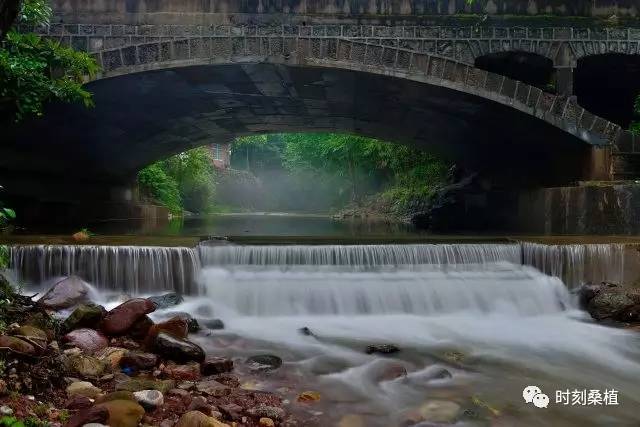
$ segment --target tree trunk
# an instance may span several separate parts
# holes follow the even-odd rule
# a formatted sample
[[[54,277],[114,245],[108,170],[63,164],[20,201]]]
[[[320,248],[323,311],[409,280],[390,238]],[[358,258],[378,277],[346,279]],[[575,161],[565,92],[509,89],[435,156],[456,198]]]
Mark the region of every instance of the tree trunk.
[[[4,39],[7,32],[11,27],[14,23],[17,18],[18,14],[20,10],[20,0],[0,0],[0,40]]]

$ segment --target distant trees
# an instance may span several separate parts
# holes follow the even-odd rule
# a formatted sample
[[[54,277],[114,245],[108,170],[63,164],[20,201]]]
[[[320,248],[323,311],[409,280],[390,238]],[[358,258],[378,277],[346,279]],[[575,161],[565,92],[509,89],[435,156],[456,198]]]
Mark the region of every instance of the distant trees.
[[[165,206],[173,213],[178,214],[185,210],[197,213],[207,213],[215,207],[215,197],[216,174],[212,160],[212,156],[207,147],[200,147],[176,155],[164,160],[155,163],[141,170],[138,175],[138,181],[140,189],[143,195],[152,199]]]
[[[83,86],[84,77],[95,75],[99,68],[91,56],[86,53],[76,51],[69,47],[62,46],[59,42],[41,37],[33,33],[21,33],[11,26],[16,24],[11,19],[15,12],[16,3],[8,0],[0,0],[2,3],[0,11],[2,15],[2,34],[3,38],[0,42],[0,119],[9,118],[15,121],[19,121],[28,116],[39,116],[43,114],[44,107],[49,101],[81,102],[86,106],[92,106],[92,96]],[[16,22],[29,26],[48,25],[51,12],[47,0],[23,0]]]
[[[276,151],[282,166],[294,179],[298,191],[314,195],[319,199],[323,193],[332,192],[337,196],[334,200],[344,206],[347,203],[360,203],[366,197],[376,193],[392,205],[399,212],[405,209],[416,199],[424,199],[430,197],[436,189],[448,181],[448,165],[430,154],[401,144],[392,144],[372,138],[345,134],[319,133],[292,133],[294,134],[263,135],[240,138],[232,147],[232,159],[236,158],[236,164],[243,165],[243,154],[251,147],[252,165],[261,163],[254,157],[266,154],[271,164]]]

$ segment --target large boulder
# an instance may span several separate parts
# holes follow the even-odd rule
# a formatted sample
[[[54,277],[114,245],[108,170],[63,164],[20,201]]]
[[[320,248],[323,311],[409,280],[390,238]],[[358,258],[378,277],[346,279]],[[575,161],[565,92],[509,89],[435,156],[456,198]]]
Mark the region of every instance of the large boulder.
[[[627,322],[635,322],[640,321],[640,290],[627,288],[622,286],[603,283],[597,288],[591,287],[584,287],[581,291],[581,296],[583,303],[586,303],[587,310],[595,320],[611,320]]]
[[[156,352],[165,358],[177,362],[186,362],[193,361],[200,362],[205,359],[205,355],[204,351],[200,346],[185,339],[179,338],[164,332],[160,332],[154,341],[154,345],[153,346]]]
[[[47,308],[58,310],[72,307],[87,300],[87,295],[90,289],[89,285],[77,276],[69,276],[57,282],[40,298],[39,303]]]
[[[94,354],[108,347],[108,339],[101,333],[92,329],[84,328],[75,330],[67,334],[63,338],[63,342],[71,346],[80,348],[85,354]]]
[[[149,300],[141,298],[137,298],[129,300],[109,311],[103,320],[102,325],[102,329],[107,335],[112,336],[123,335],[141,318],[155,310],[155,305]]]
[[[62,327],[63,331],[71,331],[76,329],[85,328],[97,329],[100,322],[106,314],[106,310],[102,306],[90,303],[86,304],[82,304],[76,307],[69,317],[63,322]]]

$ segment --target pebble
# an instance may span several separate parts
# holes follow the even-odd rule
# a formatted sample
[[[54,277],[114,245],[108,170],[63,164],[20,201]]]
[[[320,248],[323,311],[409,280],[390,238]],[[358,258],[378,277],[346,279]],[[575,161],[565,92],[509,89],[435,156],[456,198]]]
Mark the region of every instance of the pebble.
[[[133,394],[136,401],[146,410],[152,410],[160,406],[164,403],[164,398],[163,394],[159,391],[155,390],[141,390],[143,391],[134,392]]]
[[[102,390],[94,385],[90,382],[83,381],[79,381],[71,384],[66,388],[67,395],[70,397],[75,396],[83,396],[89,398],[94,398],[101,394]]]
[[[259,421],[259,425],[262,427],[275,427],[275,424],[273,420],[269,418],[265,417],[261,417]]]
[[[5,416],[9,416],[13,414],[13,409],[5,405],[1,406],[0,407],[0,414]]]

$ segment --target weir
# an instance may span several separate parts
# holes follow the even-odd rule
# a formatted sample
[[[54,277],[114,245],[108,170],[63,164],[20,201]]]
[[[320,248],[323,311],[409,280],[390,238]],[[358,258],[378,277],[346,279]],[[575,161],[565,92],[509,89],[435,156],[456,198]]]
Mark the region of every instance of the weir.
[[[192,295],[200,292],[197,281],[203,267],[216,267],[251,266],[256,267],[276,266],[282,269],[289,269],[296,266],[339,266],[360,270],[398,266],[427,266],[445,271],[453,266],[474,265],[478,268],[492,268],[497,263],[506,263],[533,267],[546,275],[558,277],[571,289],[587,282],[598,283],[604,281],[619,283],[624,279],[624,244],[546,245],[526,242],[509,244],[431,244],[391,245],[225,245],[203,242],[195,248],[116,246],[26,245],[11,247],[11,267],[17,279],[29,286],[35,286],[60,276],[78,275],[100,289],[136,293],[171,291]]]

